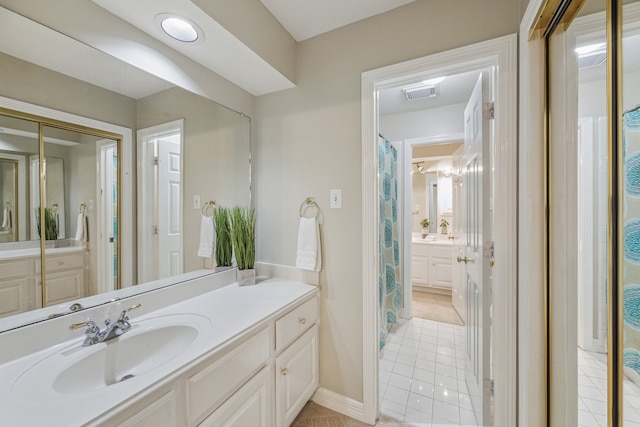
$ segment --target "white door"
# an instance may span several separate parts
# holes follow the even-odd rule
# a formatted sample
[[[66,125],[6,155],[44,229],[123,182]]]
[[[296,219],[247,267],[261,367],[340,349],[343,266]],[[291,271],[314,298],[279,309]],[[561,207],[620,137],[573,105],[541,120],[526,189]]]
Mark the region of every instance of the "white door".
[[[478,79],[464,113],[465,126],[464,183],[463,191],[466,208],[465,215],[464,256],[459,258],[464,265],[466,272],[466,360],[465,364],[466,378],[476,419],[480,425],[491,425],[490,401],[491,397],[490,344],[490,330],[491,289],[489,259],[482,253],[486,244],[483,239],[490,239],[491,229],[489,202],[490,194],[490,141],[491,133],[489,111],[487,103],[490,99],[490,74],[484,70]]]
[[[464,258],[466,249],[466,212],[464,192],[465,188],[463,171],[467,168],[464,156],[464,145],[452,154],[452,164],[454,172],[452,175],[452,189],[453,193],[452,202],[452,210],[454,213],[452,220],[452,225],[453,248],[452,255],[453,259],[452,266],[452,304],[464,323],[466,324],[466,270],[465,265],[461,262],[456,262],[458,258]]]
[[[182,273],[182,260],[181,249],[182,249],[180,208],[181,200],[181,178],[180,143],[172,142],[168,139],[158,138],[158,197],[157,201],[158,223],[158,279],[173,276]]]
[[[100,155],[98,175],[100,176],[100,187],[99,192],[100,196],[97,222],[99,226],[97,233],[97,249],[99,261],[98,266],[98,284],[99,292],[105,292],[117,289],[117,236],[119,224],[117,215],[118,209],[117,205],[118,171],[117,143],[111,140],[101,140],[97,144]],[[89,202],[89,209],[92,209],[91,202]],[[89,239],[94,238],[89,235]]]

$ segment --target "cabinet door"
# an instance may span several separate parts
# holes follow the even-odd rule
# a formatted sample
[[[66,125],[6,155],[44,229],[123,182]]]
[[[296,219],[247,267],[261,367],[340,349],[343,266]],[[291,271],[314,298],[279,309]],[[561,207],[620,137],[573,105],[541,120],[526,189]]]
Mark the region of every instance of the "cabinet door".
[[[428,284],[429,262],[429,258],[421,256],[412,256],[412,282],[420,284]]]
[[[289,426],[318,387],[318,326],[315,325],[297,340],[280,355],[276,359],[276,425],[280,427]]]
[[[435,286],[442,287],[451,288],[452,282],[452,272],[451,259],[450,257],[446,258],[437,257],[433,256],[435,257],[431,257],[431,267],[430,271],[429,284]]]
[[[198,427],[269,427],[273,424],[271,411],[272,403],[270,390],[272,390],[272,371],[269,367],[265,367],[243,386],[222,405],[204,420]]]
[[[46,278],[47,294],[47,304],[48,306],[57,304],[78,299],[85,296],[84,271],[85,270],[79,269],[67,271],[47,274]]]
[[[174,392],[169,392],[151,404],[141,410],[135,415],[124,422],[118,425],[122,427],[150,427],[175,426],[176,420],[176,400]]]
[[[16,314],[35,308],[34,299],[32,293],[34,287],[33,280],[29,277],[0,280],[0,317]]]

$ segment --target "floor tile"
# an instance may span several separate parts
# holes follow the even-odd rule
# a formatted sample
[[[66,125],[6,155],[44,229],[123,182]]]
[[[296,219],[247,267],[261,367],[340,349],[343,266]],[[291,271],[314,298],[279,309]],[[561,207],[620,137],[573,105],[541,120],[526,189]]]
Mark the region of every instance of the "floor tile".
[[[396,387],[407,391],[411,389],[412,378],[405,376],[393,373],[391,374],[388,381],[388,385]]]

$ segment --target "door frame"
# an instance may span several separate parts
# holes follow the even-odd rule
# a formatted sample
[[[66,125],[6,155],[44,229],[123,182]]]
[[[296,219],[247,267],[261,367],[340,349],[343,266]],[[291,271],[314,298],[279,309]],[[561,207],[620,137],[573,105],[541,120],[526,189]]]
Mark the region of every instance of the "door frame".
[[[184,147],[184,118],[173,121],[137,130],[137,157],[138,161],[137,168],[138,173],[137,184],[139,205],[138,218],[138,283],[144,283],[150,280],[145,280],[149,275],[153,276],[156,255],[153,235],[148,233],[149,229],[155,224],[155,186],[152,191],[144,191],[155,184],[153,161],[154,153],[150,148],[149,140],[171,132],[180,132],[180,142],[181,154]],[[181,181],[184,181],[184,155],[180,156]],[[183,219],[184,191],[181,191],[180,215]],[[183,225],[181,221],[180,232],[183,236]],[[184,260],[184,246],[182,255]]]
[[[378,414],[378,345],[377,341],[378,269],[378,199],[377,168],[378,90],[420,79],[424,80],[437,76],[496,66],[496,133],[494,195],[495,223],[502,226],[496,230],[496,245],[494,275],[494,347],[508,350],[493,353],[493,364],[502,368],[495,371],[495,401],[503,403],[495,408],[494,419],[496,425],[516,425],[517,403],[517,337],[516,333],[517,259],[517,168],[517,35],[514,34],[362,73],[362,236],[363,350],[363,422],[374,424]]]

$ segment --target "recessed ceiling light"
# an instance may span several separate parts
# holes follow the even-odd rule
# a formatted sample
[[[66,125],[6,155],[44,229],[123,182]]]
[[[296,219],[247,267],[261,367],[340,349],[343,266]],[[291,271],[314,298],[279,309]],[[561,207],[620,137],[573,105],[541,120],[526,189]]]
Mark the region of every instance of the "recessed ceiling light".
[[[189,43],[200,41],[203,37],[202,31],[195,23],[188,19],[174,14],[165,13],[157,15],[155,21],[165,33],[174,39],[182,42]]]

